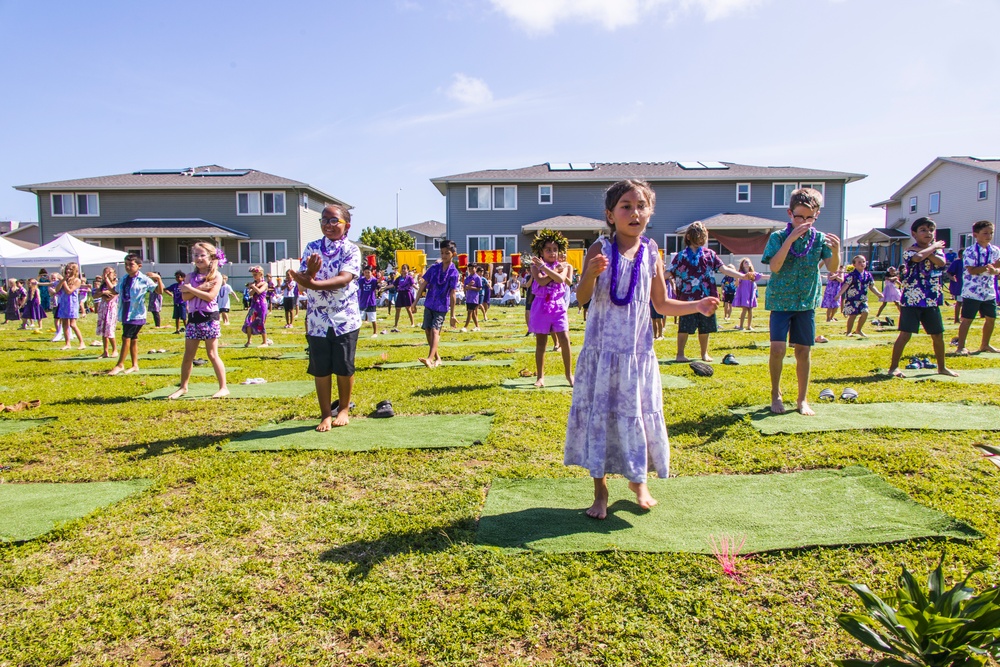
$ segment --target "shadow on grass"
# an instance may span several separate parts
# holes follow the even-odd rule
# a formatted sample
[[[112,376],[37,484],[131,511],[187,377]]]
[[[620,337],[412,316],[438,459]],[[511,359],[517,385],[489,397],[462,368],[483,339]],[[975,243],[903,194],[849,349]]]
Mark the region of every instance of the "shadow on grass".
[[[497,388],[498,384],[492,384],[470,385],[458,385],[444,386],[428,387],[415,390],[411,393],[412,396],[429,397],[480,390],[485,390]]]
[[[108,397],[102,396],[89,396],[87,397],[70,398],[63,400],[54,401],[49,405],[111,405],[132,402],[138,400],[135,396]]]
[[[106,448],[105,451],[111,453],[131,453],[142,452],[140,458],[150,458],[182,451],[190,451],[217,446],[224,436],[214,435],[201,435],[176,438],[169,438],[146,443],[136,443]]]
[[[695,418],[677,422],[668,423],[668,431],[672,434],[692,434],[706,437],[705,444],[722,437],[729,428],[742,420],[742,416],[732,414],[728,412],[704,418]]]
[[[536,542],[579,535],[587,542],[593,542],[592,536],[607,536],[617,532],[633,528],[634,524],[621,515],[641,516],[647,514],[632,500],[617,500],[608,507],[607,517],[603,520],[596,520],[586,515],[586,508],[567,508],[535,507],[511,512],[482,516],[475,539],[476,544],[505,548],[536,549],[531,545]]]
[[[398,533],[389,533],[378,539],[353,542],[324,551],[319,556],[319,562],[342,564],[354,564],[347,576],[353,578],[366,578],[373,567],[394,556],[407,553],[426,554],[444,551],[457,543],[464,544],[472,542],[476,527],[475,520],[467,519],[421,531]]]

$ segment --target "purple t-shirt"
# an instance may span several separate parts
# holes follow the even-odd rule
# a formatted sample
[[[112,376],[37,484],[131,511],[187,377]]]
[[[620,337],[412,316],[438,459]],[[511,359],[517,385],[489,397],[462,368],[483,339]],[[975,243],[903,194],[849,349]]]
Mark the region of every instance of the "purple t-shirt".
[[[358,281],[358,290],[359,307],[361,310],[376,307],[376,289],[379,282],[374,277],[367,279],[361,277]]]
[[[469,304],[476,305],[480,303],[480,295],[482,287],[482,279],[476,274],[472,274],[463,282],[466,287],[466,303]],[[468,290],[469,285],[479,289]]]
[[[457,288],[460,277],[458,271],[453,264],[449,264],[446,270],[442,271],[442,265],[439,261],[433,265],[423,274],[422,278],[427,284],[425,302],[425,308],[439,312],[446,312],[450,310],[450,303],[451,293]]]
[[[218,312],[219,308],[217,301],[214,299],[206,301],[197,297],[185,302],[188,312],[206,314],[214,312]],[[199,273],[189,274],[191,288],[202,289],[202,285],[205,281],[205,276]],[[183,301],[183,294],[181,298]]]

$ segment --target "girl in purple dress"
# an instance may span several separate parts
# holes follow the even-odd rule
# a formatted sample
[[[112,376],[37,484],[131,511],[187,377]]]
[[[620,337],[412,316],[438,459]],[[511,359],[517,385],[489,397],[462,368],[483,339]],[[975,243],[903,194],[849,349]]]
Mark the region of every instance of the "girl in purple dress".
[[[536,378],[535,387],[544,387],[544,362],[548,336],[554,334],[563,359],[565,373],[568,383],[573,386],[570,343],[568,335],[568,308],[565,296],[571,276],[571,267],[566,263],[559,261],[559,253],[568,250],[568,240],[558,231],[542,230],[536,234],[532,244],[533,257],[531,261],[532,289],[534,297],[529,313],[528,330],[536,336]]]
[[[400,274],[394,281],[396,293],[395,298],[396,314],[392,332],[398,332],[398,325],[401,310],[405,310],[409,318],[411,328],[415,326],[413,315],[413,289],[415,282],[410,270],[409,265],[403,264],[400,269]]]
[[[861,331],[868,314],[868,290],[871,289],[880,299],[884,296],[874,285],[874,279],[871,273],[866,270],[867,260],[863,255],[857,255],[852,261],[854,269],[845,278],[840,294],[843,299],[843,313],[848,316],[845,335],[850,336],[858,335],[864,339],[868,336]],[[852,331],[856,316],[858,322],[856,330]]]
[[[212,365],[220,388],[211,398],[221,398],[229,395],[225,367],[218,353],[218,344],[221,333],[219,308],[217,297],[223,281],[218,269],[220,259],[215,246],[206,242],[196,242],[191,249],[191,257],[196,270],[187,274],[181,288],[182,297],[187,307],[188,318],[185,328],[185,348],[182,362],[180,387],[167,398],[176,400],[187,393],[195,356],[201,341],[205,343],[206,353]]]
[[[830,322],[837,321],[835,316],[840,307],[840,291],[845,277],[842,264],[837,271],[828,273],[827,282],[822,299],[821,307],[826,309],[826,322]]]
[[[881,299],[881,305],[876,314],[876,318],[880,316],[888,303],[894,303],[899,313],[901,296],[900,283],[897,270],[894,266],[890,266],[886,271],[883,287],[883,293]]]
[[[77,324],[80,310],[80,291],[83,284],[80,275],[79,265],[75,262],[68,262],[65,267],[62,278],[55,290],[59,298],[56,315],[63,333],[65,344],[61,349],[66,350],[71,349],[70,338],[70,330],[77,336],[79,343],[78,349],[82,350],[87,349],[82,334]]]
[[[7,280],[7,289],[3,292],[6,297],[5,322],[15,321],[19,321],[21,316],[21,311],[26,292],[24,290],[16,279],[11,278]]]
[[[242,330],[248,337],[244,347],[250,347],[253,335],[260,335],[263,343],[258,347],[266,347],[268,343],[265,326],[268,312],[268,299],[267,294],[268,286],[264,279],[263,267],[256,266],[249,269],[254,280],[249,286],[250,303]]]
[[[741,308],[740,323],[735,329],[744,330],[744,321],[746,321],[746,331],[753,331],[752,323],[753,309],[757,307],[758,291],[756,281],[764,276],[755,271],[752,263],[749,258],[742,258],[738,271],[745,276],[737,279],[737,287],[732,306]]]
[[[41,293],[37,279],[33,278],[28,281],[27,292],[24,304],[21,311],[21,315],[27,327],[41,327],[41,320],[48,316],[42,308],[41,299]]]
[[[105,267],[100,280],[100,285],[94,290],[94,297],[97,302],[97,323],[96,332],[102,339],[103,351],[101,358],[117,357],[116,333],[118,309],[117,277],[114,267]]]
[[[653,346],[649,301],[665,316],[692,314],[713,315],[719,300],[713,296],[686,302],[666,298],[663,263],[655,242],[643,236],[655,206],[655,193],[645,181],[627,180],[614,184],[605,194],[606,219],[615,235],[598,239],[587,251],[577,299],[591,302],[583,346],[577,361],[576,383],[567,425],[564,464],[585,467],[594,481],[594,503],[585,513],[594,519],[605,519],[608,511],[607,474],[624,474],[640,508],[647,511],[657,503],[647,487],[648,470],[654,469],[662,480],[669,475],[669,445],[663,413],[663,397],[659,364]]]

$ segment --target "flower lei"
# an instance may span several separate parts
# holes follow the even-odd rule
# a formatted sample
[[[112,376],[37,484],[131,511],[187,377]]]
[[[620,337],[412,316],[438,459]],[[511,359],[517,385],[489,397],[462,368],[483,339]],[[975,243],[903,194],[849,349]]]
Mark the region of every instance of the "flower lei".
[[[343,249],[343,245],[342,240],[336,241],[331,241],[332,248],[328,251],[327,248],[327,238],[323,237],[321,240],[321,251],[323,255],[329,258],[333,258],[339,255]]]
[[[625,297],[618,297],[618,271],[620,256],[616,237],[612,242],[610,267],[611,271],[610,282],[610,295],[612,303],[619,306],[625,306],[632,303],[636,286],[638,282],[639,272],[644,253],[644,249],[649,239],[641,236],[640,245],[634,259],[628,288]]]
[[[452,265],[448,263],[448,267],[446,269],[443,263],[438,264],[439,268],[440,267],[438,275],[436,278],[436,285],[443,286],[447,283]]]
[[[811,251],[819,234],[816,232],[815,228],[810,227],[806,248],[801,252],[797,252],[794,248],[794,241],[789,249],[789,253],[796,257],[803,257],[809,254]],[[788,223],[786,227],[786,234],[790,234],[792,231],[792,224]]]

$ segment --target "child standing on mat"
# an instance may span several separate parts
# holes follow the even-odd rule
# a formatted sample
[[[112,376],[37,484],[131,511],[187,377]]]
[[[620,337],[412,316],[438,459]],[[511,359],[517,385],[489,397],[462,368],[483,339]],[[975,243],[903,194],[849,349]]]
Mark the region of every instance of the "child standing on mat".
[[[578,290],[578,299],[591,302],[583,345],[577,362],[576,381],[568,421],[563,463],[587,468],[594,483],[594,503],[585,513],[594,519],[605,519],[608,509],[607,474],[625,475],[641,509],[649,509],[657,503],[647,487],[647,472],[653,468],[661,479],[669,475],[669,443],[663,415],[663,397],[659,365],[653,346],[649,302],[663,315],[713,314],[719,301],[712,296],[695,301],[679,301],[666,298],[663,263],[654,241],[642,236],[654,211],[655,193],[646,182],[626,179],[611,186],[605,196],[606,220],[614,236],[601,238],[588,249]]]
[[[901,294],[900,289],[900,281],[896,267],[892,266],[887,268],[883,285],[883,292],[880,301],[882,302],[880,307],[876,314],[876,318],[880,316],[888,303],[895,303],[898,313]]]
[[[118,321],[118,303],[119,297],[116,290],[118,282],[117,276],[114,268],[109,266],[104,268],[99,287],[95,289],[94,297],[98,304],[96,333],[102,340],[103,349],[101,358],[109,358],[117,356],[116,330]]]
[[[269,307],[267,294],[268,286],[264,279],[264,273],[261,266],[253,266],[250,270],[253,281],[248,287],[250,300],[242,330],[247,337],[244,347],[250,347],[253,335],[260,335],[262,340],[260,347],[268,347],[268,342],[266,332],[266,321]]]
[[[398,332],[400,313],[401,309],[405,311],[410,321],[410,326],[414,327],[413,308],[414,303],[413,296],[414,280],[408,264],[402,264],[399,275],[393,282],[395,289],[395,304],[396,308],[395,319],[392,332]]]
[[[441,358],[439,351],[440,331],[443,326],[445,315],[450,312],[450,326],[455,329],[458,324],[455,314],[456,297],[455,293],[459,282],[459,274],[452,262],[457,252],[455,242],[443,239],[440,246],[440,262],[433,264],[421,277],[415,303],[419,301],[422,295],[426,292],[422,327],[425,331],[430,351],[427,357],[418,360],[431,369],[441,364]]]
[[[164,289],[171,294],[173,302],[172,313],[172,317],[175,323],[175,330],[174,334],[182,333],[182,327],[186,325],[186,310],[180,288],[185,279],[185,273],[179,270],[174,273],[175,282]]]
[[[973,224],[973,234],[976,242],[964,250],[962,258],[964,270],[963,274],[961,315],[956,354],[968,355],[969,351],[965,346],[970,327],[977,315],[984,318],[982,337],[978,352],[998,352],[990,343],[997,312],[996,277],[1000,272],[1000,248],[992,244],[995,229],[991,222],[983,220]]]
[[[821,308],[826,309],[826,322],[837,322],[836,315],[841,306],[840,292],[844,281],[845,276],[842,266],[838,266],[836,270],[828,272],[827,283],[823,293]]]
[[[226,370],[218,352],[218,344],[221,333],[220,317],[217,297],[222,284],[221,276],[218,270],[219,260],[215,246],[205,242],[196,242],[191,249],[191,256],[196,271],[188,273],[181,288],[182,297],[185,301],[188,318],[185,331],[185,348],[182,362],[179,388],[167,398],[176,399],[186,394],[194,361],[200,342],[204,341],[207,356],[212,365],[220,388],[211,398],[221,398],[229,395],[226,379]]]
[[[737,280],[729,275],[724,276],[721,284],[722,290],[722,296],[724,312],[724,320],[729,322],[733,309],[733,302],[736,296],[737,288]]]
[[[228,276],[221,274],[222,284],[216,298],[222,326],[226,326],[230,324],[229,318],[230,308],[230,299],[234,293],[233,289],[228,283]],[[219,250],[216,254],[219,260],[221,266],[224,256]]]
[[[145,274],[141,272],[142,260],[137,254],[129,253],[124,260],[126,275],[115,287],[119,297],[118,306],[118,319],[122,324],[122,338],[117,363],[107,374],[113,376],[123,372],[127,374],[139,370],[137,338],[146,321],[146,295],[150,293],[162,294],[165,288],[161,277],[155,273]],[[124,365],[126,354],[131,357],[131,366],[126,370]]]
[[[714,272],[718,271],[734,278],[744,277],[731,266],[724,266],[717,254],[706,246],[708,239],[708,231],[701,222],[693,222],[688,228],[685,234],[685,248],[672,258],[669,270],[674,277],[676,294],[679,300],[694,302],[712,295],[715,291]],[[685,354],[686,343],[690,334],[698,333],[701,360],[707,362],[713,361],[708,351],[710,334],[718,331],[715,313],[705,315],[695,310],[679,319],[678,325],[676,361],[681,362],[691,361]]]
[[[868,290],[871,289],[879,298],[883,298],[883,294],[874,285],[874,279],[871,273],[866,270],[867,260],[863,255],[856,255],[852,261],[853,270],[846,275],[844,282],[840,291],[840,296],[843,300],[842,312],[847,316],[846,330],[845,335],[849,337],[856,335],[863,338],[868,338],[862,329],[868,314]],[[857,328],[852,328],[857,317]]]
[[[363,268],[363,275],[358,281],[358,292],[359,306],[361,313],[362,322],[372,322],[372,338],[377,338],[378,334],[377,325],[377,312],[376,297],[378,284],[378,280],[372,276],[372,268],[367,265]]]
[[[733,306],[741,308],[740,323],[736,328],[740,330],[744,330],[744,319],[746,323],[745,330],[753,331],[752,323],[753,311],[757,306],[758,292],[756,281],[760,279],[761,275],[755,272],[753,265],[749,258],[742,258],[739,267],[739,273],[744,274],[739,279]]]
[[[469,267],[469,276],[464,280],[465,294],[466,294],[465,301],[467,309],[467,317],[465,325],[460,329],[463,333],[468,331],[470,319],[474,326],[473,331],[476,332],[480,331],[478,319],[478,309],[483,287],[483,283],[482,279],[478,274],[474,265]]]
[[[816,340],[815,309],[820,304],[820,282],[819,264],[822,259],[830,272],[840,265],[840,239],[834,234],[824,234],[814,229],[823,201],[822,195],[813,188],[800,188],[790,194],[788,214],[790,221],[786,228],[771,234],[761,260],[769,265],[771,274],[765,296],[765,308],[770,311],[770,340],[769,369],[771,384],[771,412],[782,415],[785,411],[780,383],[788,340],[793,346],[796,360],[797,394],[796,406],[799,413],[808,416],[815,415],[807,401],[807,396],[811,367],[811,349]]]
[[[902,258],[905,263],[902,282],[902,294],[898,329],[899,333],[893,347],[889,375],[895,377],[904,377],[898,366],[904,350],[913,333],[919,332],[920,326],[931,337],[939,374],[956,377],[958,373],[946,368],[945,359],[944,327],[940,311],[944,298],[941,282],[941,272],[946,263],[943,249],[946,245],[944,241],[935,241],[936,224],[930,218],[920,217],[911,224],[911,234],[915,243],[903,252]]]
[[[954,303],[954,311],[953,318],[955,324],[960,324],[961,318],[962,293],[964,272],[964,260],[962,256],[959,256],[947,266],[946,272],[949,277],[949,291]],[[957,336],[951,342],[954,346],[959,341]]]
[[[529,332],[536,335],[535,359],[536,363],[536,387],[544,387],[544,363],[548,337],[553,334],[556,339],[556,350],[561,352],[565,375],[569,385],[573,386],[573,376],[570,343],[568,335],[568,303],[566,296],[573,269],[567,263],[559,261],[560,253],[564,253],[568,247],[568,240],[559,232],[546,229],[538,232],[532,242],[533,256],[531,260],[532,290],[535,297],[529,313]]]
[[[361,272],[361,253],[359,247],[346,238],[352,217],[348,209],[338,206],[326,206],[321,215],[322,238],[307,245],[303,253],[299,271],[291,273],[294,279],[307,292],[306,333],[309,350],[309,364],[307,372],[314,377],[321,418],[316,430],[320,432],[347,425],[354,383],[356,346],[361,325],[357,279]],[[337,378],[338,397],[334,416],[332,398],[332,378],[335,374]]]
[[[77,337],[79,342],[78,350],[87,349],[77,322],[80,312],[80,291],[83,284],[80,274],[79,265],[75,262],[68,262],[65,267],[62,279],[56,287],[56,292],[59,297],[56,316],[64,337],[65,345],[60,349],[67,350],[71,348],[70,335],[71,329]]]
[[[41,305],[41,291],[37,279],[32,278],[28,280],[26,296],[21,312],[22,318],[29,327],[42,327],[42,321],[47,315]]]

